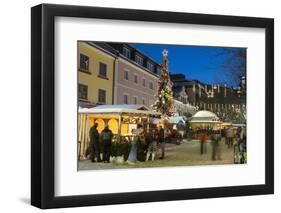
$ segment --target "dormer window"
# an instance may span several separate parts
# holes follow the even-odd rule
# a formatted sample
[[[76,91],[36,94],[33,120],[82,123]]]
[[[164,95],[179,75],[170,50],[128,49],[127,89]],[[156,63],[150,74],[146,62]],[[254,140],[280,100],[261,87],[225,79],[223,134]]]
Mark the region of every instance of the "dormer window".
[[[131,52],[129,48],[125,47],[123,47],[123,54],[125,57],[130,59],[131,57]]]
[[[147,65],[148,71],[149,69],[152,73],[154,70],[154,65],[150,62],[148,62]]]
[[[141,57],[141,56],[136,54],[135,59],[136,63],[142,66],[143,64],[143,57]]]

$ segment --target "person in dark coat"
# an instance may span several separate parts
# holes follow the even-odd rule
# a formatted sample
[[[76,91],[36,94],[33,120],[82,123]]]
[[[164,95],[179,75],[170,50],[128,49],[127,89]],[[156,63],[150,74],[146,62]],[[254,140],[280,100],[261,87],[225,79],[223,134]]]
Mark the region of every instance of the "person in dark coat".
[[[220,130],[216,129],[215,128],[212,132],[211,136],[212,146],[212,160],[221,160],[221,153],[220,146],[221,138],[221,134]]]
[[[165,129],[161,126],[159,130],[159,137],[158,135],[161,151],[161,157],[158,159],[164,159],[165,157],[165,141],[166,143],[165,138],[166,140],[165,135]]]
[[[146,156],[146,161],[148,161],[151,154],[151,160],[154,161],[155,155],[157,149],[157,145],[158,135],[157,129],[150,129],[147,135],[146,141],[147,141],[148,148]]]
[[[97,161],[100,162],[101,162],[100,155],[99,137],[99,134],[97,129],[98,125],[96,122],[90,129],[90,138],[91,154],[91,161],[94,162],[95,162],[95,158],[97,158]]]
[[[104,164],[105,162],[109,163],[110,161],[110,157],[111,153],[110,152],[111,146],[113,135],[112,131],[109,128],[108,124],[106,124],[105,127],[101,133],[101,136],[100,136],[102,144],[103,144],[103,160]]]
[[[138,129],[142,129],[142,130],[138,135],[137,152],[137,160],[141,162],[144,162],[145,161],[145,157],[146,143],[146,138],[145,134],[146,135],[144,130],[141,124],[138,124],[137,129],[138,131]]]
[[[246,136],[246,132],[244,132],[242,136],[242,140],[241,138],[239,146],[240,156],[240,163],[242,164],[247,163],[247,145]]]

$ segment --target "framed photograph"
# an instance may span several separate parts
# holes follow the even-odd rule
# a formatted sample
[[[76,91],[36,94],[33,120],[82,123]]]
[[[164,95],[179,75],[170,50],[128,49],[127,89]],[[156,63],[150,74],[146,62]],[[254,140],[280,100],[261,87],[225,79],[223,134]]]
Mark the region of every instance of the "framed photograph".
[[[31,147],[31,204],[40,208],[53,208],[175,200],[270,194],[274,193],[274,19],[262,18],[123,9],[43,4],[31,8],[31,59],[32,132]]]

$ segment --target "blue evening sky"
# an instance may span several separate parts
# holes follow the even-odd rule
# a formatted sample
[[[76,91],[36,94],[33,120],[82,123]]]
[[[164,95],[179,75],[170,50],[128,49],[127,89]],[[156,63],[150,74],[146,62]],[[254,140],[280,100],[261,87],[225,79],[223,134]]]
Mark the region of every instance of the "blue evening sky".
[[[231,85],[227,78],[222,74],[224,71],[221,65],[225,57],[220,55],[221,49],[223,47],[194,46],[165,45],[158,44],[131,44],[136,48],[153,59],[160,64],[162,63],[162,52],[164,48],[168,50],[169,71],[173,74],[177,73],[181,73],[185,74],[186,78],[191,79],[195,79],[205,83],[213,84],[220,83],[227,84],[230,86],[234,86],[236,85]]]

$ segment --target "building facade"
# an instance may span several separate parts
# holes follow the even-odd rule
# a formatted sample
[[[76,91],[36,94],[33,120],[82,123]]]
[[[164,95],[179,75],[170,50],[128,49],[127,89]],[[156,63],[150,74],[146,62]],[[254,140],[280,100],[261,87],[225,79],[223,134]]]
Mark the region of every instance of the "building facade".
[[[92,42],[79,41],[78,44],[78,94],[79,104],[83,106],[87,106],[92,107],[101,104],[113,104],[114,82],[114,75],[115,65],[117,58],[115,55],[96,45]]]
[[[156,94],[157,94],[159,74],[161,73],[161,66],[153,60],[129,44],[121,43],[89,42],[82,42],[78,42],[78,67],[79,77],[78,94],[80,106],[90,107],[102,104],[141,104],[150,107],[154,104]]]
[[[118,63],[118,72],[116,72],[115,91],[115,95],[114,99],[116,104],[141,104],[150,107],[154,103],[158,85],[158,77],[149,73],[145,70],[136,66],[130,62],[123,58],[119,58]]]
[[[116,65],[115,75],[114,92],[114,104],[141,104],[150,107],[154,104],[155,100],[155,96],[157,93],[158,85],[158,81],[159,75],[161,71],[161,66],[153,60],[135,48],[128,44],[120,43],[106,43],[118,52],[118,61]]]
[[[175,74],[170,76],[173,83],[173,90],[175,99],[180,100],[187,99],[189,103],[196,107],[199,110],[206,110],[214,112],[224,121],[237,121],[241,122],[244,120],[243,115],[246,111],[246,101],[242,100],[238,88],[232,88],[225,85],[212,85],[200,82],[201,81],[186,79],[185,74]],[[241,115],[243,117],[238,117]]]

